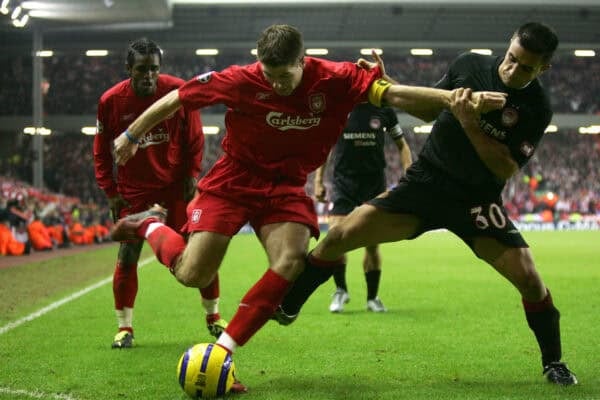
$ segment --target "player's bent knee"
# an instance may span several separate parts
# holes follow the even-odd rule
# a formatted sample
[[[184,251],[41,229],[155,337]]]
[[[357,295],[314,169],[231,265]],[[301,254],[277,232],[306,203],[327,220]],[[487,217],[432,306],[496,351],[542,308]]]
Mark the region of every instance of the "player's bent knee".
[[[177,280],[183,285],[187,287],[202,288],[207,287],[211,282],[213,278],[213,274],[204,273],[202,267],[197,265],[193,266],[189,266],[182,264],[175,269],[174,274]]]
[[[344,229],[338,224],[337,226],[330,227],[325,238],[323,239],[322,244],[325,248],[330,247],[335,247],[341,243],[345,235]]]
[[[305,265],[304,261],[304,257],[289,257],[291,258],[286,258],[274,264],[270,267],[273,271],[287,280],[291,281],[296,279],[304,269]]]

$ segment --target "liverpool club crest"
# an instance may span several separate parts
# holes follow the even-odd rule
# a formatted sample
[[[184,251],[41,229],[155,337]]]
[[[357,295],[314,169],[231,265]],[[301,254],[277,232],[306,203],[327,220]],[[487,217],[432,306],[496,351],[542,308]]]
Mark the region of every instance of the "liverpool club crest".
[[[314,93],[316,94],[311,94],[309,98],[309,106],[311,111],[315,113],[320,113],[324,111],[325,107],[325,98],[324,94],[320,93]]]

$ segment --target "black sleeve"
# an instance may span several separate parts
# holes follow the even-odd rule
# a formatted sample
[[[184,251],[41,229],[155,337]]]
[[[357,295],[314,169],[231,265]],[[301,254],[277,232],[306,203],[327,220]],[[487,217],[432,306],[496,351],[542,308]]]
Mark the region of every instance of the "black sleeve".
[[[523,127],[524,133],[523,135],[515,135],[513,140],[509,140],[508,145],[512,156],[519,166],[519,167],[523,167],[533,155],[544,135],[545,130],[549,122],[549,119],[544,118],[540,118]]]
[[[440,89],[451,90],[463,86],[465,78],[470,75],[477,66],[478,62],[481,62],[480,56],[473,53],[464,53],[454,59],[448,68],[448,70],[444,75],[434,86]]]
[[[448,90],[454,89],[454,82],[456,78],[457,74],[457,68],[458,70],[457,64],[461,64],[461,59],[463,56],[461,55],[452,61],[448,68],[446,72],[438,82],[433,86],[436,88]]]

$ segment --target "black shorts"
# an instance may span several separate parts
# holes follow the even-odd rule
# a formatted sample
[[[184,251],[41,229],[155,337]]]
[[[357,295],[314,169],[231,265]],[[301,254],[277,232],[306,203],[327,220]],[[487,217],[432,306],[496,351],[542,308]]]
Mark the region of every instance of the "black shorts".
[[[528,245],[518,230],[508,217],[505,209],[500,200],[495,201],[483,200],[468,200],[467,196],[456,197],[456,188],[451,192],[438,180],[439,176],[429,176],[423,182],[408,178],[401,179],[398,186],[381,197],[372,200],[367,203],[388,212],[412,214],[420,218],[422,224],[411,239],[415,238],[425,232],[436,229],[444,228],[454,233],[472,248],[474,238],[481,237],[492,237],[509,247],[515,248],[528,247]]]
[[[385,191],[386,185],[385,175],[383,174],[374,174],[351,176],[335,175],[333,181],[333,192],[332,197],[333,207],[330,212],[331,215],[347,215],[355,208],[370,200]]]

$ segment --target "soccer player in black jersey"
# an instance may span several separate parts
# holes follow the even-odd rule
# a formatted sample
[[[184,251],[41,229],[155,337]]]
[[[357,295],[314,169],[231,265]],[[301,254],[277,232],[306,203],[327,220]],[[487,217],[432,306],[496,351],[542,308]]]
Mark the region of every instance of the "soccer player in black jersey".
[[[349,115],[345,128],[330,156],[333,172],[332,192],[331,199],[333,206],[329,213],[328,222],[331,228],[355,208],[384,191],[387,187],[385,172],[386,162],[384,150],[386,132],[394,142],[398,149],[403,170],[406,171],[412,162],[411,152],[398,121],[395,111],[389,107],[377,107],[368,102],[358,104]],[[381,259],[377,244],[365,247],[363,266],[367,288],[366,309],[373,312],[383,312],[387,311],[378,295],[379,284],[381,275]],[[344,259],[344,266],[336,270],[333,275],[336,288],[329,310],[336,313],[342,312],[346,303],[350,300],[345,274],[346,264]],[[326,202],[326,189],[323,183],[323,177],[326,167],[326,163],[314,173],[314,194],[318,201]]]
[[[308,257],[306,268],[287,295],[274,318],[285,325],[293,320],[310,294],[331,275],[333,267],[341,265],[343,255],[350,250],[379,243],[413,239],[430,229],[445,228],[459,236],[477,256],[492,266],[520,292],[527,322],[540,346],[543,372],[548,381],[561,385],[577,384],[576,377],[561,360],[560,315],[549,292],[538,273],[527,243],[508,217],[501,200],[501,192],[505,184],[533,155],[552,116],[548,96],[537,77],[550,67],[550,60],[558,44],[558,38],[552,29],[540,23],[526,23],[516,30],[503,57],[466,54],[458,57],[438,84],[437,88],[454,89],[449,108],[429,117],[436,120],[431,133],[418,158],[396,188],[357,208],[339,224],[333,227]],[[472,91],[504,91],[507,95],[505,106],[501,109],[479,114],[470,99]]]

